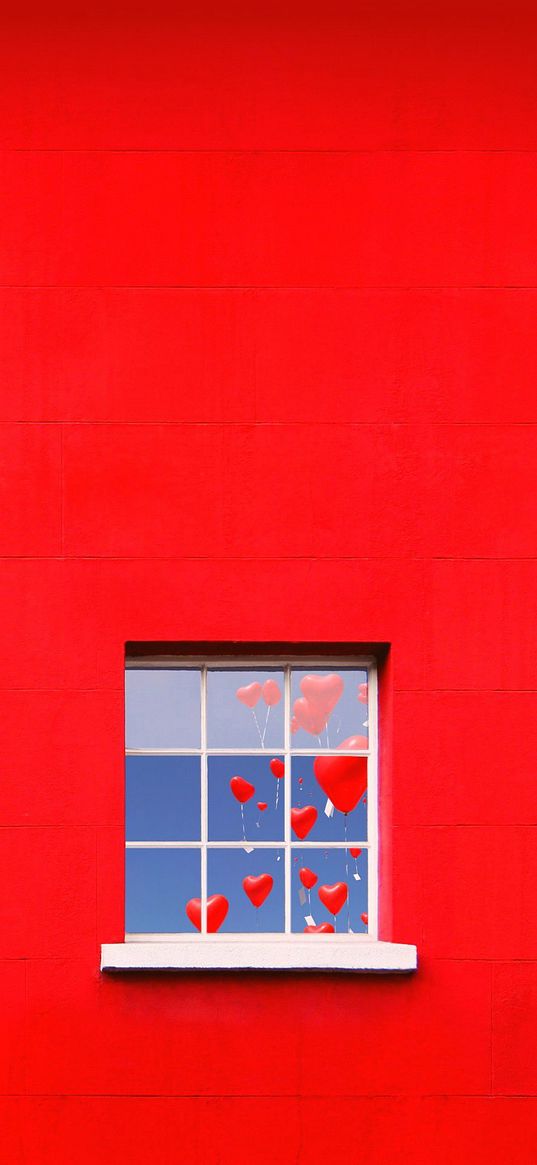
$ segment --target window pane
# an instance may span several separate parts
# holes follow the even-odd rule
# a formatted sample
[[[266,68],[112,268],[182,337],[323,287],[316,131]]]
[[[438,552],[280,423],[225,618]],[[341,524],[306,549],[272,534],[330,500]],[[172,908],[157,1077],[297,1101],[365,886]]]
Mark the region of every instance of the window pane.
[[[247,670],[229,669],[214,669],[208,671],[207,690],[208,741],[209,748],[235,748],[239,749],[262,748],[269,750],[282,749],[284,744],[284,680],[282,671],[274,669],[251,669]]]
[[[273,769],[280,773],[283,762],[278,757],[242,756],[209,756],[208,764],[209,841],[235,841],[244,840],[250,844],[260,841],[283,841],[284,815],[284,778],[280,779],[274,775]]]
[[[126,745],[128,749],[171,748],[200,748],[201,682],[199,669],[142,669],[132,668],[125,671],[126,696]]]
[[[199,849],[127,849],[126,854],[126,933],[166,933],[191,931],[195,929],[186,914],[186,905],[189,900],[200,896],[201,875],[200,853]]]
[[[344,668],[333,670],[325,668],[293,668],[291,680],[291,747],[300,749],[313,747],[328,748],[340,747],[354,737],[354,742],[344,745],[348,748],[367,748],[368,730],[367,673],[366,669]]]
[[[336,754],[318,756],[293,756],[291,762],[291,836],[293,841],[304,840],[311,842],[357,840],[367,841],[367,757],[347,757]]]
[[[128,756],[126,760],[126,837],[128,841],[172,841],[183,840],[194,841],[200,839],[200,758],[191,756]]]
[[[241,848],[209,849],[208,854],[208,896],[222,895],[227,899],[229,906],[227,916],[219,928],[221,932],[280,932],[284,930],[284,859],[283,850],[271,849],[258,849],[248,854]],[[245,890],[244,879],[252,879],[246,883]]]
[[[356,857],[351,854],[350,849],[336,848],[301,850],[293,847],[292,854],[291,890],[292,928],[293,932],[301,932],[309,925],[331,924],[337,933],[366,933],[367,921],[368,899],[368,851],[363,849]]]

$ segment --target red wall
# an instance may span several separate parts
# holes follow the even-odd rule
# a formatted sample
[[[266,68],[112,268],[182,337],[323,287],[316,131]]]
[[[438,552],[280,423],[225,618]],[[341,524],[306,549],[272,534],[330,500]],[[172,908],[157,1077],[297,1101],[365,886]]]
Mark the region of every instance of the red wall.
[[[521,5],[375,3],[349,5],[194,5],[148,13],[132,5],[79,17],[53,8],[4,16],[0,44],[1,554],[2,572],[1,1008],[2,1159],[11,1165],[126,1163],[415,1163],[535,1162],[537,1126],[537,779],[537,655],[532,613],[536,584],[537,18]],[[385,839],[384,936],[418,943],[421,969],[414,977],[100,976],[99,943],[123,938],[122,672],[124,641],[132,640],[389,641],[384,788],[392,825]]]

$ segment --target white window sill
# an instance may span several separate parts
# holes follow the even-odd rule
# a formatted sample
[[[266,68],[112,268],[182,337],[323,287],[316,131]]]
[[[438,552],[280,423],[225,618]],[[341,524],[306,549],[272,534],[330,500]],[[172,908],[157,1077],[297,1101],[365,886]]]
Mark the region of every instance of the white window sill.
[[[370,940],[351,935],[295,936],[278,936],[270,934],[253,936],[233,935],[228,936],[210,935],[147,941],[139,938],[116,944],[103,944],[101,948],[101,971],[140,970],[224,970],[241,969],[322,970],[365,972],[411,972],[417,969],[417,948],[412,945]]]

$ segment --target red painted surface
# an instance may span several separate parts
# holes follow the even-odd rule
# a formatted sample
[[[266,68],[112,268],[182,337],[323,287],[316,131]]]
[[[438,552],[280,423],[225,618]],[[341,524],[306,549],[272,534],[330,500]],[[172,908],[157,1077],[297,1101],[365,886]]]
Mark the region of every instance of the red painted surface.
[[[0,40],[0,355],[2,693],[0,1105],[3,1159],[11,1165],[95,1165],[96,1160],[321,1165],[334,1162],[534,1165],[537,1128],[537,858],[535,562],[537,229],[533,199],[537,173],[537,18],[528,5],[364,3],[349,5],[176,5],[147,11],[92,4],[90,16],[53,6],[4,15]],[[122,666],[125,641],[390,642],[382,677],[382,937],[418,943],[420,968],[415,977],[100,976],[100,941],[121,941],[123,930]]]

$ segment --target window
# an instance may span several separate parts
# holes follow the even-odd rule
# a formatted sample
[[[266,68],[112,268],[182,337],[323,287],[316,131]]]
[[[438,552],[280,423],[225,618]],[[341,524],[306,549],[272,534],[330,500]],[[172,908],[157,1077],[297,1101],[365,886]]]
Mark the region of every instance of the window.
[[[386,944],[378,941],[377,669],[372,657],[341,660],[297,658],[195,660],[168,657],[161,659],[134,658],[126,662],[126,762],[125,943],[103,947],[103,966],[281,966],[388,967]]]

